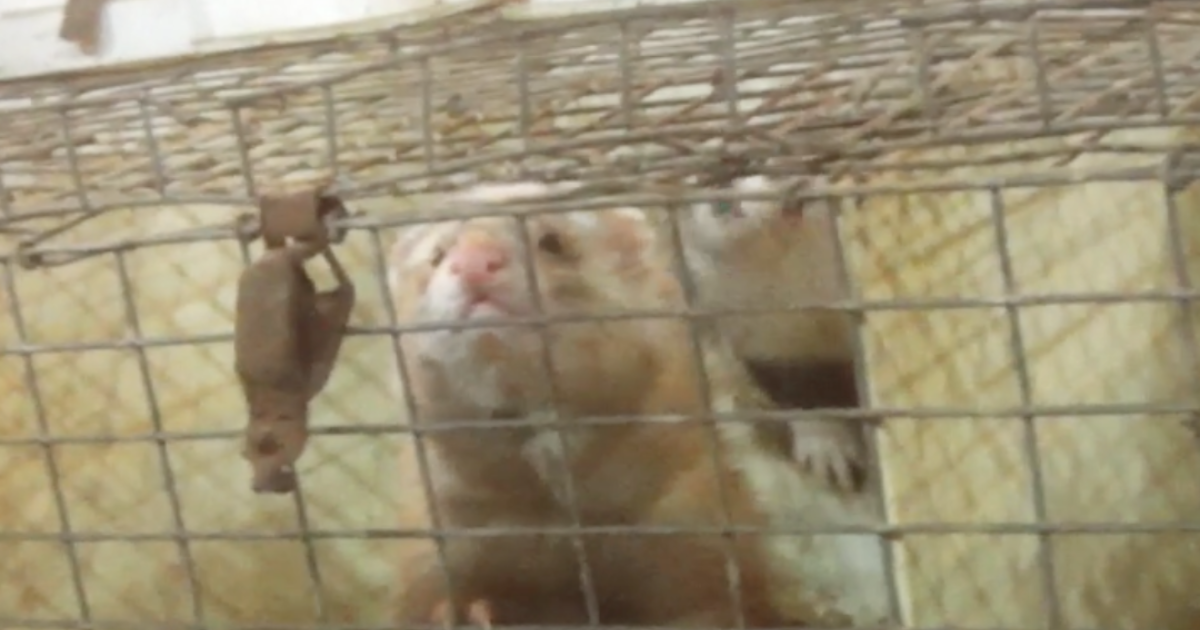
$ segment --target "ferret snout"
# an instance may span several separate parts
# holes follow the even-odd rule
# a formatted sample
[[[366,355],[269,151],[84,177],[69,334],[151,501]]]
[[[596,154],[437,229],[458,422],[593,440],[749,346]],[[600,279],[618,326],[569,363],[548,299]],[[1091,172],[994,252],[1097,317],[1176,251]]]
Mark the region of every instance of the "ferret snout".
[[[482,288],[491,284],[497,276],[509,266],[510,256],[509,248],[493,239],[478,236],[471,238],[465,238],[457,244],[447,253],[445,263],[449,272],[460,279],[465,286],[472,288]]]

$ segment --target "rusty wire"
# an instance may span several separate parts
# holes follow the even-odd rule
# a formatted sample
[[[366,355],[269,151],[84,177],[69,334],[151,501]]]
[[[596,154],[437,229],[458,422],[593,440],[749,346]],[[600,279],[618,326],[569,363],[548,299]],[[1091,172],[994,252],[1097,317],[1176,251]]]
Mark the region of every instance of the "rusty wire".
[[[722,193],[688,190],[681,180],[736,156],[771,174],[823,173],[838,181],[797,193],[809,197],[984,191],[991,195],[1005,294],[999,297],[858,298],[823,306],[861,312],[997,308],[1005,310],[1020,393],[1019,405],[821,411],[820,417],[928,419],[1003,418],[1023,423],[1035,516],[1030,522],[944,523],[773,527],[772,532],[872,533],[886,537],[952,533],[1035,533],[1045,548],[1049,534],[1200,533],[1198,522],[1124,523],[1052,522],[1047,514],[1032,421],[1045,417],[1199,413],[1195,404],[1155,403],[1045,405],[1034,403],[1018,312],[1033,306],[1143,303],[1188,304],[1200,295],[1188,278],[1175,194],[1200,178],[1200,146],[1111,140],[1110,131],[1200,125],[1200,10],[1183,1],[1067,0],[998,3],[728,0],[536,20],[498,19],[493,11],[475,11],[381,32],[240,53],[106,75],[29,80],[0,84],[0,97],[17,103],[0,114],[0,253],[14,334],[0,344],[0,357],[21,360],[37,429],[34,435],[0,435],[0,447],[42,447],[59,524],[55,532],[0,532],[0,542],[57,541],[66,545],[78,612],[76,619],[33,619],[0,613],[0,626],[26,628],[209,629],[190,546],[208,540],[303,540],[321,628],[373,627],[334,622],[325,605],[315,540],[429,537],[428,530],[310,528],[303,491],[296,493],[297,528],[267,532],[196,530],[180,514],[169,444],[239,437],[239,429],[174,431],[162,423],[148,349],[229,342],[229,332],[152,337],[142,330],[126,259],[134,250],[220,240],[236,242],[245,263],[256,227],[238,217],[252,208],[256,194],[281,181],[337,180],[339,195],[350,201],[441,192],[478,179],[540,178],[585,181],[593,194],[502,210],[520,215],[722,198]],[[1003,189],[1053,187],[1101,181],[1159,183],[1166,192],[1176,289],[1018,295],[1005,236]],[[171,529],[152,533],[75,532],[60,477],[60,445],[154,443],[173,513]],[[103,349],[134,352],[153,421],[151,431],[119,435],[56,435],[45,413],[36,357]],[[185,571],[191,617],[187,622],[113,621],[93,618],[76,545],[107,541],[174,543]],[[17,275],[111,255],[119,271],[127,335],[112,341],[45,342],[31,338],[18,298]],[[124,211],[138,217],[191,203],[224,206],[229,212],[198,227],[112,236],[86,233],[88,221]],[[389,214],[359,213],[338,225],[371,238],[371,267],[382,283],[386,229],[444,217],[443,208]],[[893,159],[906,152],[1056,137],[1067,140],[1057,147],[949,161],[916,162]],[[438,328],[468,328],[480,324],[400,325],[389,310],[386,325],[352,325],[349,335],[383,338]],[[939,174],[952,168],[1010,164],[1051,159],[1055,166],[990,178]],[[1062,625],[1053,556],[1043,548],[1038,556],[1050,626]],[[413,433],[395,424],[313,427],[313,435]],[[1081,169],[1071,163],[1085,154],[1129,155],[1129,166]],[[713,412],[712,421],[771,422],[805,414]],[[968,72],[999,61],[1020,64],[1021,71],[987,81],[971,80]],[[702,317],[715,312],[691,307],[679,311],[592,316],[585,318]],[[544,532],[549,535],[626,534],[629,528],[579,526]],[[710,87],[706,96],[649,100],[656,89]],[[573,420],[584,425],[673,419],[608,417]],[[466,422],[419,430],[488,429],[492,422]],[[438,538],[507,533],[439,528]],[[524,327],[580,319],[536,317],[509,324]],[[267,620],[237,628],[293,628]],[[683,529],[663,526],[637,532],[671,534]],[[567,129],[555,121],[571,115],[582,121]],[[601,106],[581,102],[600,94],[612,100]],[[766,89],[749,85],[764,76],[777,82]],[[738,534],[733,526],[700,532]]]

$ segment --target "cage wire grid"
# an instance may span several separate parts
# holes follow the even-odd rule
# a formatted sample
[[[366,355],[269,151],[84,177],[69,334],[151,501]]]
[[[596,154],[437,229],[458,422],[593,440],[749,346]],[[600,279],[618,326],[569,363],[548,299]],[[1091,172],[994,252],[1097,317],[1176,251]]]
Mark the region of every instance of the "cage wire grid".
[[[865,313],[860,362],[870,393],[870,415],[884,419],[877,456],[885,514],[864,523],[788,523],[776,532],[882,534],[885,592],[860,593],[859,609],[890,614],[918,627],[1196,627],[1187,584],[1200,576],[1197,456],[1179,421],[1192,412],[1196,377],[1192,278],[1200,252],[1194,223],[1200,12],[1187,2],[792,2],[747,0],[639,8],[542,19],[488,6],[394,29],[125,70],[3,83],[0,227],[8,332],[0,351],[1,411],[20,420],[0,429],[0,535],[11,592],[0,593],[0,623],[9,628],[385,628],[399,546],[428,531],[412,502],[423,477],[412,466],[396,474],[396,458],[414,460],[395,390],[397,359],[387,337],[431,328],[397,324],[382,278],[386,246],[395,228],[440,217],[438,194],[477,181],[522,178],[584,181],[590,194],[503,209],[520,214],[720,198],[683,183],[733,154],[775,175],[822,174],[832,183],[800,194],[842,198],[841,234],[856,299],[837,306]],[[254,256],[255,225],[237,220],[264,190],[330,180],[355,210],[337,249],[361,294],[333,382],[315,402],[313,440],[300,464],[303,488],[292,497],[230,500],[249,478],[236,453],[245,411],[231,380],[232,292],[239,269]],[[1101,311],[1129,306],[1121,316],[1123,346],[1100,315],[1071,315],[1053,326],[1032,313]],[[1097,376],[1061,377],[1068,353]],[[1121,480],[1087,471],[1124,456]],[[732,422],[780,416],[756,411],[715,414]],[[1093,453],[1079,447],[1085,420],[1096,426]],[[954,320],[974,310],[996,313],[986,323]],[[1130,567],[1144,567],[1143,588],[1129,588]],[[985,463],[972,468],[960,460],[969,447]],[[1029,549],[1004,542],[1019,534],[1034,541]],[[1115,375],[1134,363],[1146,379]],[[1081,421],[1069,431],[1052,423],[1065,417]]]

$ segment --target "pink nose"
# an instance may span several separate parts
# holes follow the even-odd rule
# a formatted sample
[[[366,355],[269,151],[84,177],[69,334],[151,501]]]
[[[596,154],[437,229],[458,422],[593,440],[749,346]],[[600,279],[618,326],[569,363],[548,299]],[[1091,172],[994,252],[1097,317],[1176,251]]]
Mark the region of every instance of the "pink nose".
[[[449,252],[446,263],[450,272],[458,276],[466,283],[472,285],[484,284],[490,281],[496,273],[505,268],[508,263],[508,253],[502,246],[494,242],[479,240],[469,240],[458,245]]]

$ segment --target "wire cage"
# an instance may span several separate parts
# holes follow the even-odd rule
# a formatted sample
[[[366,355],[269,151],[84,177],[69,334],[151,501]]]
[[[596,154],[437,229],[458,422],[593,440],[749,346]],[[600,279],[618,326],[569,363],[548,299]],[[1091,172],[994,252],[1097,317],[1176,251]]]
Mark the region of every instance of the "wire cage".
[[[987,628],[1200,628],[1200,448],[1189,428],[1198,387],[1191,275],[1200,270],[1199,218],[1200,11],[1189,2],[1109,1],[714,0],[535,19],[529,8],[481,5],[396,28],[104,72],[71,74],[0,84],[4,104],[0,158],[0,233],[5,329],[0,355],[0,484],[0,625],[14,629],[388,628],[407,561],[429,549],[429,511],[394,344],[399,330],[385,277],[386,250],[400,226],[442,218],[444,193],[483,181],[575,181],[590,191],[522,211],[671,205],[710,194],[688,183],[734,158],[774,176],[820,175],[826,182],[804,194],[838,199],[838,232],[854,299],[840,306],[858,314],[858,368],[873,429],[876,486],[851,497],[822,487],[786,462],[747,468],[751,486],[801,543],[785,558],[805,579],[778,595],[786,608],[832,610],[840,625]],[[232,369],[237,276],[259,253],[254,207],[264,192],[331,183],[352,212],[336,222],[346,237],[333,246],[358,293],[336,369],[312,405],[311,441],[297,464],[300,487],[288,495],[254,495],[241,450],[247,412]]]

